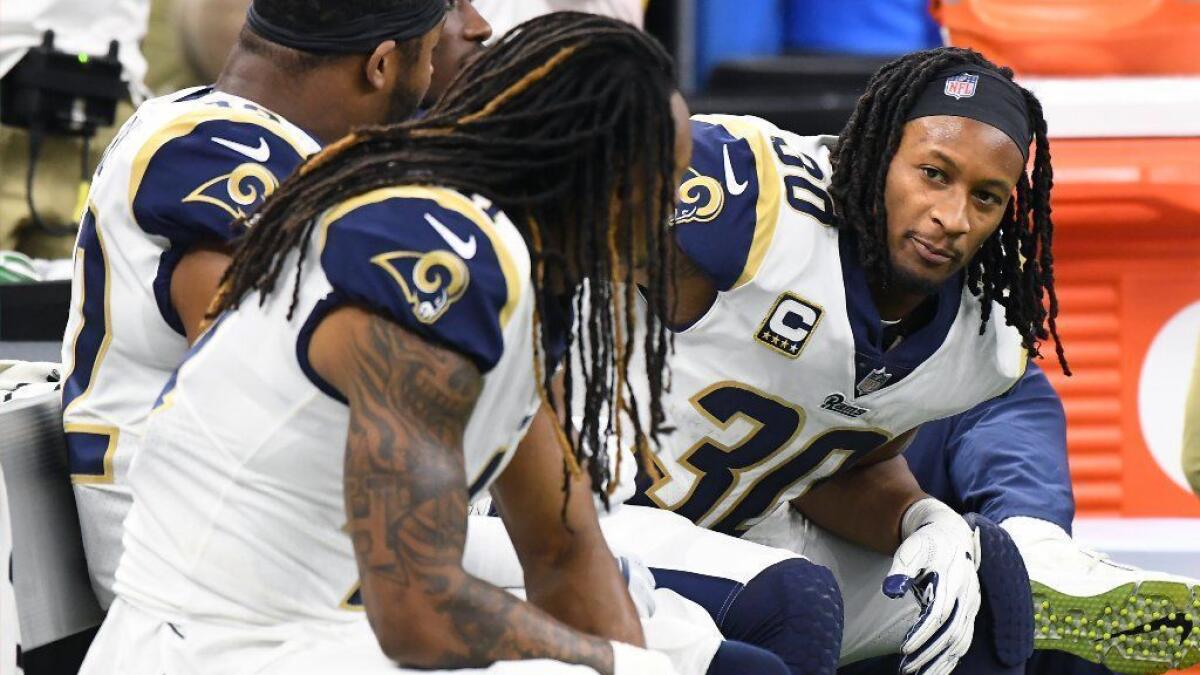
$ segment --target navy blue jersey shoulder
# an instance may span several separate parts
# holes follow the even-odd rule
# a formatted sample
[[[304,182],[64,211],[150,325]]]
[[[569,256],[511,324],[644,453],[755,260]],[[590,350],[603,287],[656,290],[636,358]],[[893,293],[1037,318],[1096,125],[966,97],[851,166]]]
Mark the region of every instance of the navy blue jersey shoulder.
[[[370,306],[421,337],[466,356],[484,373],[490,371],[503,356],[503,328],[516,300],[504,267],[513,267],[505,250],[497,250],[484,227],[492,227],[488,217],[445,198],[449,192],[422,188],[408,188],[422,196],[396,196],[396,191],[382,190],[357,198],[361,204],[329,223],[320,262],[334,291],[348,300]]]
[[[735,136],[723,126],[693,119],[691,125],[694,156],[679,188],[679,204],[673,218],[675,238],[681,250],[723,291],[733,288],[746,266],[754,239],[757,223],[757,208],[760,191],[756,154],[748,141]]]
[[[166,238],[172,247],[186,247],[205,240],[227,241],[238,234],[231,225],[233,221],[253,211],[281,182],[295,171],[304,158],[300,149],[268,127],[239,115],[235,121],[224,108],[213,106],[210,119],[195,120],[196,115],[207,115],[209,111],[187,114],[167,125],[144,145],[134,163],[131,190],[133,215],[138,225],[148,233]]]
[[[922,489],[962,512],[979,512],[997,523],[1014,516],[1035,517],[1055,523],[1069,531],[1074,515],[1074,501],[1067,461],[1065,416],[1061,400],[1042,371],[1030,361],[1024,375],[1010,391],[960,414],[923,425],[905,455]]]

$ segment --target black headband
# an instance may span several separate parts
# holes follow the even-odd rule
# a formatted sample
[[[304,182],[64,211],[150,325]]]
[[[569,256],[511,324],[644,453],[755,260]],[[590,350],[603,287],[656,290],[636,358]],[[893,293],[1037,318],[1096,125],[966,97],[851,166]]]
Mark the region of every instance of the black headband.
[[[353,20],[296,31],[271,22],[256,11],[254,2],[247,11],[247,24],[259,36],[283,46],[305,52],[331,54],[352,54],[371,53],[380,43],[390,40],[401,42],[423,35],[437,25],[442,19],[446,10],[446,0],[425,0],[419,3],[406,3],[413,6],[363,16]]]
[[[1011,138],[1017,146],[1023,158],[1027,161],[1032,137],[1024,94],[1014,82],[988,69],[974,69],[959,65],[942,70],[931,79],[907,116],[906,121],[922,117],[947,115],[971,118],[997,128]]]

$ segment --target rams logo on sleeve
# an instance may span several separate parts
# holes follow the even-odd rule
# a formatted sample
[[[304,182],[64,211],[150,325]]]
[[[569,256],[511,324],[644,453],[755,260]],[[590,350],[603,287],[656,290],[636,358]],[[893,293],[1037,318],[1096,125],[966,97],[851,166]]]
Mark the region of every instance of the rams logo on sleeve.
[[[513,314],[523,285],[513,259],[497,231],[495,218],[471,200],[451,190],[421,186],[401,186],[379,189],[357,196],[330,210],[320,221],[317,242],[325,275],[340,298],[367,305],[419,335],[467,356],[486,374],[503,354],[504,328]]]
[[[410,251],[397,251],[374,256],[370,261],[381,267],[395,279],[408,303],[412,306],[413,316],[422,323],[431,324],[438,320],[453,303],[462,297],[470,281],[469,269],[462,259],[447,250],[435,250],[425,253]]]
[[[680,186],[678,193],[679,202],[672,219],[672,224],[677,225],[696,222],[709,222],[719,217],[724,207],[725,195],[720,183],[715,179],[702,175],[693,168],[689,168],[688,172],[692,177],[685,180]]]
[[[263,165],[252,163],[243,163],[229,173],[221,175],[205,182],[181,201],[205,203],[218,207],[228,214],[231,219],[244,218],[250,210],[256,207],[278,188],[279,181],[273,173]]]
[[[134,162],[130,188],[130,201],[137,224],[148,233],[164,237],[173,245],[187,246],[204,239],[228,240],[238,234],[231,224],[254,211],[304,159],[304,148],[282,128],[259,115],[213,107],[183,115],[162,128],[143,145]]]

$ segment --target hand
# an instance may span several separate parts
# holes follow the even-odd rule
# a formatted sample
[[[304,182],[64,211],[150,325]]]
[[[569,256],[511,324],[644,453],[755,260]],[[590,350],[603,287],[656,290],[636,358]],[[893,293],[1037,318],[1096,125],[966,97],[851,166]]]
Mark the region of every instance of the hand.
[[[888,576],[883,582],[883,593],[897,599],[912,590],[922,610],[902,646],[901,674],[944,675],[950,673],[971,644],[975,618],[981,603],[977,573],[980,557],[979,532],[969,527],[962,517],[943,503],[932,498],[926,498],[912,505],[903,517],[901,531],[903,538]]]
[[[655,602],[654,591],[656,587],[656,582],[650,570],[638,558],[616,555],[618,567],[628,586],[628,590],[640,617],[645,618],[653,616],[655,608]]]

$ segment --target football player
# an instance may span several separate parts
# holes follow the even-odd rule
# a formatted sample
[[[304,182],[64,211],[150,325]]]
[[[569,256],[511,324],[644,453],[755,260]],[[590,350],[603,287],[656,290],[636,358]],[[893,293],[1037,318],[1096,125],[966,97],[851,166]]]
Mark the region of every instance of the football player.
[[[64,426],[89,570],[100,603],[107,608],[120,552],[121,525],[131,500],[124,480],[152,403],[194,339],[229,258],[228,245],[239,229],[231,224],[257,207],[308,155],[357,126],[402,120],[416,108],[430,84],[429,49],[433,49],[436,94],[449,82],[442,71],[457,70],[464,55],[490,36],[490,28],[469,3],[440,0],[339,1],[256,0],[222,74],[213,86],[189,89],[147,102],[124,127],[96,171],[77,243],[71,312],[62,357],[69,373],[64,391]]]
[[[694,157],[681,189],[674,230],[673,293],[661,298],[644,294],[674,330],[673,387],[663,400],[665,418],[678,431],[664,438],[655,456],[655,478],[636,501],[673,512],[700,526],[797,553],[831,569],[844,596],[846,624],[840,656],[843,663],[878,654],[900,652],[902,672],[949,672],[967,651],[979,603],[979,532],[951,508],[921,491],[899,453],[915,428],[1003,393],[1020,380],[1028,356],[1055,333],[1049,197],[1052,170],[1040,104],[1003,69],[970,51],[946,48],[905,55],[877,72],[841,137],[801,138],[754,118],[703,115],[693,119]],[[695,561],[672,555],[692,533],[656,529],[654,545],[635,549],[651,567],[695,571]],[[610,537],[614,549],[637,543]],[[612,516],[637,522],[635,510]]]
[[[612,406],[629,362],[617,356],[630,311],[610,289],[640,271],[650,292],[662,293],[667,281],[661,260],[676,183],[690,153],[686,106],[674,88],[671,60],[658,45],[634,28],[608,19],[565,14],[532,20],[469,65],[422,121],[362,130],[327,148],[266,200],[238,247],[213,309],[217,316],[162,392],[129,479],[134,498],[127,522],[114,603],[84,665],[84,673],[234,672],[397,672],[396,667],[459,669],[491,667],[488,672],[674,673],[664,656],[637,648],[644,636],[616,565],[598,533],[590,494],[608,486],[597,443],[609,428],[574,436],[553,425],[538,433],[559,439],[549,452],[513,452],[546,401],[545,386],[563,352],[570,328],[565,305],[579,281],[590,280],[595,299],[580,331],[593,352],[587,387]],[[464,573],[462,566],[468,498],[493,484],[529,581],[527,603]],[[645,369],[662,383],[663,340]],[[653,437],[662,418],[637,428],[636,436]],[[665,336],[652,314],[644,318],[650,335]],[[359,30],[384,30],[377,19]]]

